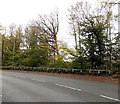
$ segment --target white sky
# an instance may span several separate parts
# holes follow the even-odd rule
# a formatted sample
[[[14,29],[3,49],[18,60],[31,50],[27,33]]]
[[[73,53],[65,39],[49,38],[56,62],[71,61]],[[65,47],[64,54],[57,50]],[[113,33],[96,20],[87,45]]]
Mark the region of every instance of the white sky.
[[[66,41],[70,47],[73,47],[74,42],[74,38],[67,34],[69,34],[68,27],[68,23],[67,16],[66,16],[68,13],[68,8],[72,5],[73,5],[78,1],[92,1],[93,5],[97,4],[95,2],[99,0],[0,0],[0,24],[2,24],[4,26],[8,26],[13,23],[17,24],[18,25],[20,24],[24,26],[31,20],[37,18],[38,14],[48,14],[53,11],[54,11],[55,8],[58,8],[59,12],[60,20],[60,30],[58,35],[58,39]]]
[[[83,1],[81,0],[0,0],[0,14],[1,14],[0,18],[0,22],[3,24],[8,25],[12,23],[21,24],[25,24],[30,20],[37,17],[39,13],[40,14],[45,14],[49,13],[55,9],[57,6],[58,10],[59,8],[60,16],[64,18],[66,14],[67,10],[71,5],[76,3],[78,1]],[[82,0],[85,1],[91,1],[89,0]],[[92,2],[96,1],[97,0],[92,0]]]

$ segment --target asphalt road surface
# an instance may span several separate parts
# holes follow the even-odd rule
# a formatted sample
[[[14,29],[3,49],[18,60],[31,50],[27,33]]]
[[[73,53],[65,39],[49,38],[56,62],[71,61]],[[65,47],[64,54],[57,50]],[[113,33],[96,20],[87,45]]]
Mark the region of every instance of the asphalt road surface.
[[[49,75],[41,74],[28,73],[18,72],[2,71],[2,95],[1,94],[0,97],[2,96],[2,103],[3,102],[118,102],[120,101],[118,98],[118,85],[113,83],[108,82],[96,81],[82,79],[78,78],[74,78],[58,76]]]

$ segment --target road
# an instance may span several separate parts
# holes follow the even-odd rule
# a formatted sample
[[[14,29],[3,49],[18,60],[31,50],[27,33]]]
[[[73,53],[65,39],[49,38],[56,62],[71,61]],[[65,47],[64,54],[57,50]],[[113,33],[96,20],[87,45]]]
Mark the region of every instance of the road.
[[[108,82],[96,81],[88,80],[77,78],[58,76],[48,75],[42,74],[28,73],[18,72],[2,71],[2,101],[5,102],[118,102],[120,101],[118,98],[118,85],[113,83]]]

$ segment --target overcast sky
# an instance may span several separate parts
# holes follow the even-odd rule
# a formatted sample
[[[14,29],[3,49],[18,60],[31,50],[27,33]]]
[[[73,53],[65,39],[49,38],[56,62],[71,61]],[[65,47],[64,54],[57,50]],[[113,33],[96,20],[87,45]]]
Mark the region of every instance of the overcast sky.
[[[91,1],[89,0],[0,0],[0,22],[3,24],[8,25],[12,23],[21,24],[25,24],[30,20],[37,17],[39,13],[40,14],[47,14],[54,10],[56,8],[58,8],[60,13],[61,18],[64,18],[65,17],[69,7],[74,4],[78,1]],[[92,2],[98,1],[96,0],[92,0]]]
[[[8,26],[13,23],[17,24],[18,25],[20,24],[24,26],[31,20],[37,18],[38,14],[48,14],[53,11],[54,11],[55,8],[58,8],[59,12],[60,22],[60,30],[58,35],[58,39],[66,41],[69,44],[67,45],[74,46],[71,44],[74,44],[74,39],[68,35],[69,33],[68,28],[68,24],[67,16],[66,16],[68,13],[68,8],[70,8],[70,6],[75,4],[78,1],[82,1],[86,2],[88,1],[94,6],[98,0],[0,0],[0,24],[2,24],[4,26]]]

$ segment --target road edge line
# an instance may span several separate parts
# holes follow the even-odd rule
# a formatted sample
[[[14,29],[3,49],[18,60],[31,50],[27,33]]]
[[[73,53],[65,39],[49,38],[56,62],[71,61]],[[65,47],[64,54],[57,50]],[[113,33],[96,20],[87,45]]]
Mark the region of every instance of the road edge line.
[[[102,97],[113,100],[118,101],[120,102],[120,100],[118,99],[117,99],[110,97],[103,95],[99,95]]]

